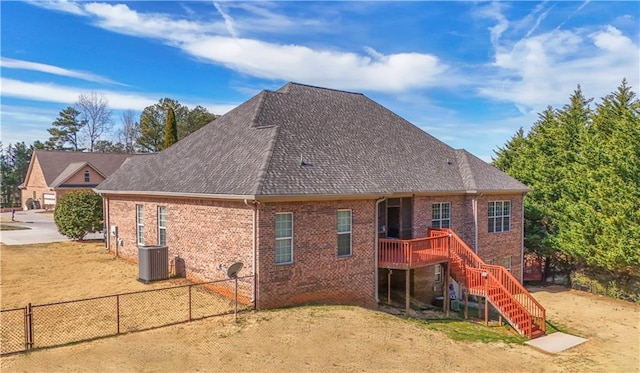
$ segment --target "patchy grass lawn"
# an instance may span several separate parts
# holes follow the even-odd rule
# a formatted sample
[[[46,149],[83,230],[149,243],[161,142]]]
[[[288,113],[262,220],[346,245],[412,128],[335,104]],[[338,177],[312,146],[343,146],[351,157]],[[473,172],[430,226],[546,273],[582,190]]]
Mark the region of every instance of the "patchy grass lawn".
[[[14,225],[10,223],[6,223],[0,222],[0,231],[22,230],[28,230],[32,228],[22,226]]]
[[[378,311],[346,306],[310,306],[244,313],[234,322],[233,316],[215,318],[67,346],[0,358],[1,372],[42,371],[89,371],[184,372],[188,371],[315,372],[414,372],[421,371],[452,372],[560,372],[569,371],[592,372],[636,372],[640,370],[639,306],[561,288],[542,288],[533,294],[546,308],[550,319],[590,341],[557,355],[545,354],[527,346],[503,327],[488,328],[467,322],[423,321],[400,318]],[[33,302],[38,303],[166,286],[166,282],[145,285],[137,282],[137,265],[110,256],[99,243],[67,243],[0,247],[2,269],[0,285],[2,308]],[[485,342],[474,341],[478,336]]]

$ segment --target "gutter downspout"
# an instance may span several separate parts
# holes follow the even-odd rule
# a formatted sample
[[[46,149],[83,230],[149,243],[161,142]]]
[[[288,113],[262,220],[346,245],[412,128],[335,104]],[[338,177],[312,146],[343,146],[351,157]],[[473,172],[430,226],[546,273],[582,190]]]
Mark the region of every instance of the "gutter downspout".
[[[472,200],[472,204],[474,223],[474,250],[477,255],[478,249],[478,199],[477,195],[475,195]]]
[[[374,251],[374,298],[376,302],[379,302],[378,287],[379,283],[378,268],[378,259],[379,239],[378,235],[379,205],[382,202],[386,200],[386,196],[376,200],[375,209],[374,234],[374,240],[375,244]]]
[[[521,235],[521,246],[520,267],[520,283],[523,284],[524,261],[524,248],[525,214],[525,206],[524,202],[526,196],[526,192],[522,194],[522,198],[521,203],[522,204],[521,219],[522,228]]]
[[[256,292],[257,278],[256,274],[257,256],[257,211],[259,202],[255,200],[251,202],[253,205],[252,233],[252,273],[253,277],[252,292],[252,296],[251,300],[254,305],[254,310],[257,306],[256,297]],[[247,199],[244,200],[245,205],[250,205]]]

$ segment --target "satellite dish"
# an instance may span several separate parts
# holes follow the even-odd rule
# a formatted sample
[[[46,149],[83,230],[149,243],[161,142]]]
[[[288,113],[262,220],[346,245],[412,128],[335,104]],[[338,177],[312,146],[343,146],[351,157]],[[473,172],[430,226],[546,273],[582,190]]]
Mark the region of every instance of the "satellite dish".
[[[243,265],[244,264],[240,262],[236,262],[228,268],[227,274],[229,278],[237,278],[237,276],[238,272],[242,269]]]

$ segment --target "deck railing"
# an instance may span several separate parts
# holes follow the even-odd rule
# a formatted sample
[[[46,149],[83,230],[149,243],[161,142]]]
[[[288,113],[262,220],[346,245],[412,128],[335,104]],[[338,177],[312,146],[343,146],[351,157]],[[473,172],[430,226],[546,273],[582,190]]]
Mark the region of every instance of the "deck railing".
[[[464,282],[468,289],[477,289],[486,285],[481,274],[486,271],[488,284],[499,293],[505,292],[502,295],[512,299],[515,307],[522,307],[530,316],[531,322],[523,321],[521,326],[524,333],[531,338],[531,325],[537,325],[542,332],[546,332],[546,312],[544,308],[513,276],[507,269],[501,266],[485,264],[455,232],[449,229],[430,229],[429,236],[439,236],[446,234],[451,237],[449,250],[452,256],[456,256],[462,259],[463,268],[459,269],[464,273],[466,278]]]
[[[379,248],[378,252],[379,266],[393,268],[413,268],[419,266],[432,264],[448,260],[449,255],[448,250],[448,236],[436,236],[404,240],[379,238]]]

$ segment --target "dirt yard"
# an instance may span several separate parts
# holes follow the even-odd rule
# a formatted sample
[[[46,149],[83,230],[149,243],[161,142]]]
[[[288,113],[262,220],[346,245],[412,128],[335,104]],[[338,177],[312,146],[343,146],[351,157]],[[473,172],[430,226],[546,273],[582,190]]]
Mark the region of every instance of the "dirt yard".
[[[221,317],[55,348],[1,358],[1,372],[46,371],[103,371],[107,372],[200,371],[225,372],[229,371],[334,372],[388,371],[405,372],[428,371],[467,372],[471,371],[540,372],[640,372],[640,306],[557,287],[536,290],[534,294],[546,308],[551,322],[589,340],[580,346],[556,355],[545,354],[525,345],[499,343],[457,342],[423,324],[398,318],[382,312],[344,306],[312,306],[241,314],[239,322],[235,323],[232,317]],[[2,308],[20,306],[29,301],[37,303],[143,289],[167,284],[145,285],[135,281],[137,269],[133,264],[113,259],[99,245],[66,243],[36,246],[0,247],[2,266],[1,282]]]

